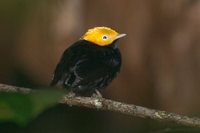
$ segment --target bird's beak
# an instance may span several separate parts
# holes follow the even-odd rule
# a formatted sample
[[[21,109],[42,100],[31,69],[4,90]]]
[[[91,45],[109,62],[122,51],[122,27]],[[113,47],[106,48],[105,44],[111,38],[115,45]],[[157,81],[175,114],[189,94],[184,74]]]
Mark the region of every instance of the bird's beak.
[[[127,35],[123,33],[124,34],[118,34],[115,38],[114,40],[120,39],[121,38]]]

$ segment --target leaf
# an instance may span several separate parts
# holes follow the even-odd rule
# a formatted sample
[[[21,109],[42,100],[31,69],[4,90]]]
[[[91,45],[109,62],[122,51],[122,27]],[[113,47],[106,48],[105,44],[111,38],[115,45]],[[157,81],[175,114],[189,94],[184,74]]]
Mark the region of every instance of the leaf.
[[[48,108],[58,103],[58,102],[65,93],[63,91],[51,90],[47,89],[45,90],[36,90],[29,94],[9,93],[0,93],[0,121],[8,121],[15,122],[20,125],[25,125],[31,120],[37,116],[43,111]]]
[[[31,102],[28,97],[28,96],[22,94],[12,93],[0,93],[0,120],[6,121],[7,120],[13,120],[11,121],[22,123],[26,121],[30,117],[31,113]]]
[[[48,90],[41,90],[39,91],[33,92],[31,96],[30,97],[31,100],[33,104],[32,113],[33,117],[34,115],[37,116],[38,114],[38,112],[42,112],[45,108],[46,110],[46,107],[50,107],[58,103],[59,100],[61,100],[62,96],[67,93],[64,93],[64,91],[60,91],[50,90],[46,91]]]

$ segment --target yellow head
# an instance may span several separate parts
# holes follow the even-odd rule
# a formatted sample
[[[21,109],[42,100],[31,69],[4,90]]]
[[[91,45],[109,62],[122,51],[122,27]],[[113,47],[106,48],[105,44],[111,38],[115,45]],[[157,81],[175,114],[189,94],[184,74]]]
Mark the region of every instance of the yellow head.
[[[110,28],[106,27],[97,27],[90,29],[83,35],[81,39],[86,40],[95,44],[99,46],[107,46],[111,44],[112,44],[112,42],[120,38],[125,36],[127,34],[120,34],[114,30]]]

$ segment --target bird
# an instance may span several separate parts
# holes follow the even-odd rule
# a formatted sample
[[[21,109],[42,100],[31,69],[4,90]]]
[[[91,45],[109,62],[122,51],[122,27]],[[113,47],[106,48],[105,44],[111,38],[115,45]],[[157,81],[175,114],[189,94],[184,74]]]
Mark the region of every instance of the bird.
[[[121,34],[113,29],[103,26],[95,27],[87,30],[87,31],[81,38],[66,49],[63,54],[60,60],[55,69],[53,77],[50,85],[53,86],[64,88],[68,90],[74,94],[80,96],[91,96],[94,94],[101,96],[100,91],[107,87],[115,77],[116,77],[120,70],[122,62],[120,50],[119,50],[117,41],[123,37],[127,34]]]

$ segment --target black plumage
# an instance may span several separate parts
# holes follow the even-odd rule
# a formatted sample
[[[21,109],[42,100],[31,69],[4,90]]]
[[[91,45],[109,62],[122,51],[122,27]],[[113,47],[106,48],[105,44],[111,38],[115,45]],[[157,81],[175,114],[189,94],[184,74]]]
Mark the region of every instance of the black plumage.
[[[51,86],[56,86],[65,88],[70,90],[74,92],[75,94],[80,95],[89,95],[93,94],[96,90],[100,90],[104,88],[115,78],[117,74],[120,70],[121,64],[121,55],[119,50],[117,46],[116,45],[116,40],[111,44],[107,46],[99,46],[85,40],[79,40],[68,48],[64,52],[59,63],[58,64],[55,70],[53,79],[51,83]]]

